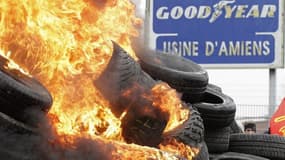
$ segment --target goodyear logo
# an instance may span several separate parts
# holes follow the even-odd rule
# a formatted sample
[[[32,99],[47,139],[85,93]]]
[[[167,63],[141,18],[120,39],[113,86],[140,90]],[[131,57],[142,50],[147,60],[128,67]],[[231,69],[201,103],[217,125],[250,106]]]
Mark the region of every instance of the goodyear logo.
[[[264,5],[256,4],[249,5],[245,4],[236,4],[236,0],[222,0],[217,3],[211,6],[203,5],[199,6],[191,5],[185,7],[179,5],[171,7],[166,6],[162,6],[158,8],[155,14],[157,19],[162,20],[166,20],[170,19],[174,20],[185,19],[191,20],[192,19],[207,19],[210,23],[214,23],[217,19],[221,18],[228,19],[233,19],[233,18],[237,19],[260,18],[273,18],[277,17],[277,6],[272,4],[262,4]]]

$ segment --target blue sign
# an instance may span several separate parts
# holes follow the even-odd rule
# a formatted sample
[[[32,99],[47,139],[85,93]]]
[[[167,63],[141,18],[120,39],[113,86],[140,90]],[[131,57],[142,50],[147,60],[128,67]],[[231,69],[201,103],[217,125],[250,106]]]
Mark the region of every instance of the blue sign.
[[[273,35],[279,28],[279,0],[153,0],[152,29],[157,36],[156,40],[156,49],[177,54],[201,64],[243,64],[247,63],[254,64],[273,63],[275,60],[275,50],[276,40]]]

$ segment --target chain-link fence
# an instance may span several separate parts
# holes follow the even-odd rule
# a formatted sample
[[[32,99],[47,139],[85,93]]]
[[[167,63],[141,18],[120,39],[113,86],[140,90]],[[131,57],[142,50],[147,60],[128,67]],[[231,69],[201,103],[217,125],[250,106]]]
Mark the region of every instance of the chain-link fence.
[[[235,120],[236,119],[238,121],[240,126],[243,127],[243,123],[246,122],[255,122],[256,124],[257,131],[258,133],[262,133],[268,130],[270,117],[273,115],[269,115],[269,107],[274,107],[275,110],[277,106],[262,105],[244,104],[237,104],[236,107],[237,107]]]
[[[236,119],[239,120],[257,120],[268,119],[273,115],[269,115],[269,107],[273,107],[276,108],[276,106],[262,105],[244,104],[237,104],[236,115]]]

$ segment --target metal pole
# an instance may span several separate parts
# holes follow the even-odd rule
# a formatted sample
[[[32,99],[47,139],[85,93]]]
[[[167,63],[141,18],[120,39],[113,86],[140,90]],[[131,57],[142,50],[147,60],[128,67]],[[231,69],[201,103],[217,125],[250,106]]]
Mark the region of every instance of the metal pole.
[[[144,44],[148,47],[150,47],[149,39],[150,29],[150,9],[149,11],[150,5],[150,0],[146,0],[145,14],[144,27],[144,34],[143,32],[144,36]]]
[[[276,69],[270,68],[269,71],[269,117],[270,117],[274,114],[276,107],[276,78],[277,80],[276,75]]]

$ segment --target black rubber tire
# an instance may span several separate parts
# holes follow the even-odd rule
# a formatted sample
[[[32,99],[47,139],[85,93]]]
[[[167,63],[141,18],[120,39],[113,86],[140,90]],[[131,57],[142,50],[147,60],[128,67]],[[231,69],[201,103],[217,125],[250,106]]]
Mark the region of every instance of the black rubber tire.
[[[235,116],[236,108],[236,106],[232,98],[222,93],[210,88],[207,88],[207,89],[203,96],[202,100],[198,103],[194,103],[193,106],[196,107],[201,114],[201,116],[204,122],[205,127],[209,128],[213,128],[220,127],[220,128],[229,126],[234,120]]]
[[[23,123],[16,120],[12,118],[7,115],[0,112],[0,137],[1,141],[0,146],[0,159],[11,160],[35,160],[38,158],[34,158],[32,150],[33,150],[34,143],[38,141],[38,139],[33,138],[35,137],[39,138],[38,137],[40,134],[37,130],[28,126]]]
[[[207,87],[217,91],[220,92],[222,92],[222,88],[214,84],[210,83],[209,83]]]
[[[137,101],[139,95],[150,90],[156,83],[151,77],[142,70],[139,64],[133,58],[129,56],[127,52],[117,44],[113,41],[113,54],[106,69],[102,73],[99,78],[94,81],[94,84],[106,99],[110,102],[111,106],[110,107],[113,113],[119,118],[123,112],[135,101]],[[125,96],[125,92],[128,90],[129,94],[128,96]],[[138,104],[138,102],[135,103]]]
[[[230,144],[229,151],[255,155],[264,157],[275,160],[284,160],[285,158],[285,137],[280,136],[276,135],[260,134],[232,134],[230,137]]]
[[[230,132],[230,128],[228,127],[224,127],[226,128],[208,129],[206,127],[205,132],[205,141],[207,145],[209,153],[220,153],[227,152],[229,148]]]
[[[237,123],[237,122],[235,119],[230,126],[231,131],[230,132],[231,134],[242,133],[243,133],[243,131]]]
[[[36,129],[29,126],[12,118],[5,114],[0,112],[0,129],[1,131],[5,131],[6,133],[17,134],[36,134]]]
[[[182,94],[182,100],[188,103],[196,103],[200,102],[203,98],[203,96],[207,88],[209,88],[217,91],[218,92],[222,92],[222,89],[219,87],[213,84],[208,84],[208,85],[204,87],[197,88],[189,87],[191,88],[183,87],[176,86],[173,88],[176,88],[178,90],[184,90],[184,92]]]
[[[154,79],[161,80],[169,84],[173,88],[180,92],[184,93],[193,94],[198,98],[205,90],[208,83],[208,73],[199,65],[192,61],[176,55],[167,54],[160,51],[148,50],[145,50],[138,52],[137,56],[138,56],[142,69],[154,78]],[[191,102],[200,100],[198,99],[191,99]]]
[[[163,134],[164,139],[173,138],[173,137],[177,140],[185,144],[190,146],[195,147],[199,146],[204,140],[204,130],[203,121],[201,117],[200,118],[200,113],[196,110],[189,104],[188,103],[190,111],[189,115],[189,119],[186,121],[181,125],[171,131],[168,132]]]
[[[227,152],[225,153],[224,153],[220,155],[215,157],[213,160],[270,160],[266,158],[253,155],[240,153],[232,152]]]
[[[162,139],[162,135],[167,123],[167,121],[163,121],[159,119],[155,119],[150,117],[142,117],[136,116],[137,118],[131,117],[133,118],[129,118],[128,115],[122,120],[122,129],[123,127],[122,135],[127,143],[133,143],[146,146],[156,147],[161,143]]]
[[[18,70],[14,69],[7,69],[6,64],[7,66],[8,60],[1,56],[0,57],[0,107],[1,105],[0,111],[18,120],[22,121],[26,120],[27,115],[25,115],[26,111],[31,109],[34,110],[46,112],[49,110],[52,104],[52,98],[50,94],[46,88],[38,81],[34,78],[31,77],[24,74]]]
[[[182,92],[182,97],[181,99],[187,103],[196,103],[200,102],[203,97],[204,94],[206,90],[206,87],[202,88],[187,88],[188,91],[186,92],[187,91]],[[171,86],[174,88],[178,90],[180,90],[177,88],[181,88],[186,89],[186,87],[175,87]]]
[[[194,158],[193,156],[193,160],[209,160],[209,154],[207,146],[205,142],[203,141],[200,148],[199,147],[199,152]]]

